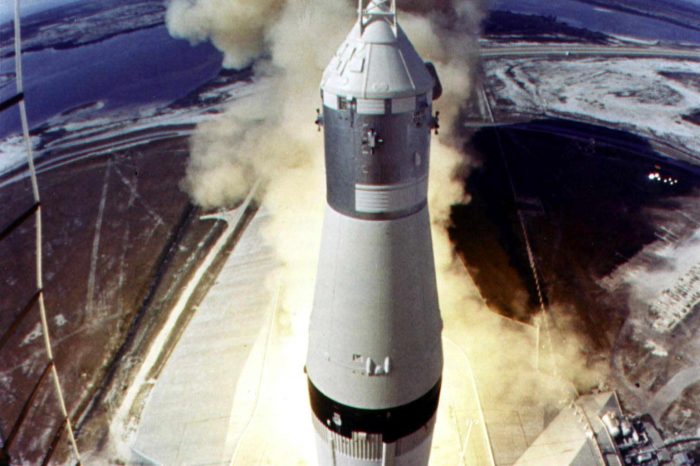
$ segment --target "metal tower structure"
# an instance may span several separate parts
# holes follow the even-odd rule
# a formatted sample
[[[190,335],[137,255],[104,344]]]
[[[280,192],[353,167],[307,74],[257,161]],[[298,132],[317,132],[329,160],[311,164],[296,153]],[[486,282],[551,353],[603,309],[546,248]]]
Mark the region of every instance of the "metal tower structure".
[[[23,308],[14,314],[11,324],[0,334],[0,353],[4,350],[7,343],[19,328],[21,323],[33,318],[39,319],[47,360],[41,374],[23,403],[18,416],[7,434],[3,434],[0,455],[0,465],[13,465],[12,454],[15,443],[41,388],[51,378],[62,421],[52,438],[51,443],[43,459],[42,464],[48,464],[59,442],[65,433],[70,444],[72,453],[77,464],[81,464],[81,458],[68,411],[57,367],[55,363],[44,297],[43,266],[42,206],[29,129],[26,106],[22,66],[22,46],[20,0],[14,0],[14,44],[16,80],[16,94],[0,103],[0,113],[17,108],[21,119],[22,135],[25,145],[29,175],[31,182],[33,202],[31,206],[0,230],[0,242],[5,240],[33,217],[35,234],[35,288],[31,297]],[[37,315],[31,311],[39,311]]]

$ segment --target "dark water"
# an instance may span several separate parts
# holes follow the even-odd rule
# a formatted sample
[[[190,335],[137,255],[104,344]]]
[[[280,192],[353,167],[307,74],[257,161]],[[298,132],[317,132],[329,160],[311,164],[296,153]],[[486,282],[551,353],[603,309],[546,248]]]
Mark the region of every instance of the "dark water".
[[[222,55],[208,43],[192,47],[187,41],[172,39],[164,26],[121,35],[95,44],[67,50],[47,50],[24,54],[25,90],[30,126],[35,127],[54,115],[94,102],[101,101],[105,104],[103,111],[172,101],[184,96],[192,90],[216,76],[221,69]],[[18,130],[15,119],[0,114],[0,138]],[[0,99],[4,99],[14,91],[13,86],[2,87]]]
[[[539,0],[496,0],[492,8],[508,10],[517,13],[524,13],[554,16],[574,26],[609,34],[629,36],[646,40],[656,40],[672,42],[687,42],[700,44],[700,31],[686,28],[663,21],[618,11],[601,9],[588,4],[572,0],[543,1]]]
[[[628,260],[663,232],[651,209],[662,210],[683,223],[681,199],[696,195],[700,182],[700,168],[664,158],[643,138],[629,133],[577,122],[552,119],[479,131],[473,136],[472,143],[483,162],[465,182],[472,199],[471,204],[453,207],[452,239],[465,260],[475,281],[485,299],[503,314],[526,321],[537,307],[537,297],[518,217],[520,211],[526,224],[547,300],[551,303],[565,303],[578,311],[579,325],[598,347],[606,347],[611,343],[616,327],[624,321],[626,309],[618,309],[596,282]],[[671,185],[648,178],[654,172],[679,181]],[[513,196],[508,175],[512,178],[518,199]]]

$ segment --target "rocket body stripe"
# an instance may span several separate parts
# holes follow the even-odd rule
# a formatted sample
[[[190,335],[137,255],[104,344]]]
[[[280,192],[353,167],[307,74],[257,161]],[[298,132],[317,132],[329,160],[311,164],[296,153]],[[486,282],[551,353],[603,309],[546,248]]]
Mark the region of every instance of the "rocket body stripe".
[[[309,345],[306,367],[320,466],[427,466],[439,397],[443,362],[441,340],[442,323],[439,310],[427,198],[433,95],[435,80],[395,20],[393,2],[374,0],[361,12],[359,20],[323,74],[322,91],[327,193],[327,202],[309,334]]]
[[[382,434],[383,442],[392,443],[418,431],[426,425],[434,415],[439,401],[440,381],[424,395],[417,399],[405,405],[391,408],[370,410],[366,409],[360,409],[342,404],[320,392],[313,384],[309,381],[309,391],[312,411],[318,420],[322,420],[325,425],[338,435],[351,439],[353,432],[362,432],[368,434]],[[343,423],[338,424],[334,423],[332,418],[338,414]]]

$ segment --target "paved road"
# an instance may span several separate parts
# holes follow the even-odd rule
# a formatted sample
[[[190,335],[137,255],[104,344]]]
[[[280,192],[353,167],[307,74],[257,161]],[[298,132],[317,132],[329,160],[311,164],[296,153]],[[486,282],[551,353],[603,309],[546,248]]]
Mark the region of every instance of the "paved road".
[[[496,47],[497,46],[483,47],[481,51],[481,56],[486,59],[493,58],[547,57],[588,57],[595,56],[618,57],[653,58],[666,58],[700,60],[700,49],[660,47],[602,46],[590,45],[545,45],[535,44],[530,46]]]
[[[155,142],[190,136],[192,132],[193,125],[164,125],[131,132],[127,131],[121,134],[113,132],[109,132],[94,137],[94,140],[88,143],[84,141],[74,147],[70,144],[60,146],[51,150],[60,150],[60,155],[53,155],[47,159],[42,159],[43,151],[36,153],[35,160],[37,175],[88,159],[101,156],[111,156],[114,152],[125,150]],[[0,189],[28,177],[29,172],[25,170],[11,176],[1,176]]]
[[[694,384],[700,381],[700,366],[695,366],[678,372],[666,385],[655,394],[649,406],[649,411],[655,419],[660,419],[663,414],[673,402],[680,398],[684,390]]]

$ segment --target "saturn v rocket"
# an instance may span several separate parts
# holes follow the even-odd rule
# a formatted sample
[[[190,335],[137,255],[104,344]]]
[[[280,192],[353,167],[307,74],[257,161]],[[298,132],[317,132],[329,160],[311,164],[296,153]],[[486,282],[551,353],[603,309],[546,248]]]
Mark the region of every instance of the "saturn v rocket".
[[[395,0],[359,1],[359,20],[324,72],[321,87],[323,110],[317,122],[324,129],[327,201],[311,320],[306,370],[320,466],[367,466],[371,465],[426,466],[428,461],[440,390],[443,363],[441,341],[442,322],[439,311],[427,198],[431,130],[439,125],[432,113],[432,102],[442,91],[433,65],[422,61],[397,22]]]

